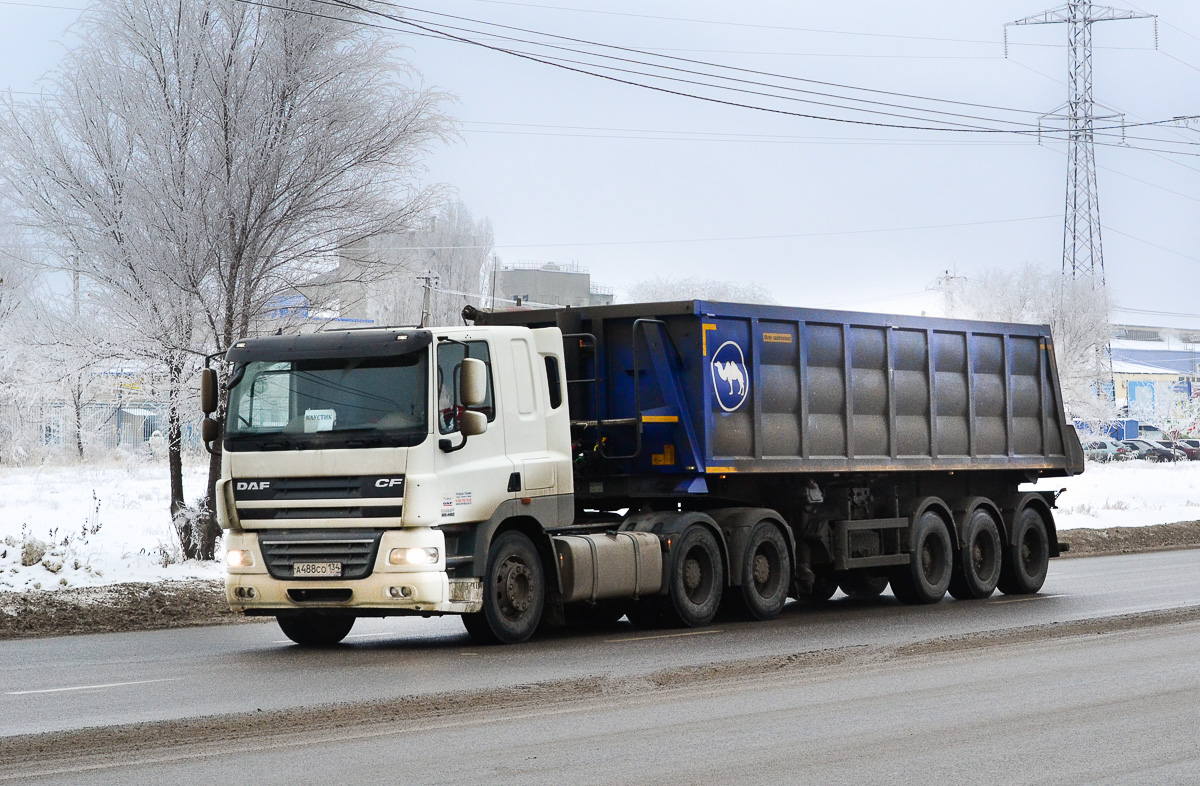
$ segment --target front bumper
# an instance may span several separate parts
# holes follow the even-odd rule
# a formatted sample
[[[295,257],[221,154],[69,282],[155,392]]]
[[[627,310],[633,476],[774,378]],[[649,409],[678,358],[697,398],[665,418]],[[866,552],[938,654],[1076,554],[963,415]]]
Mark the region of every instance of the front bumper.
[[[383,535],[371,574],[363,578],[350,580],[332,579],[274,578],[267,570],[258,541],[259,532],[227,532],[225,548],[249,551],[255,563],[249,567],[228,567],[226,577],[226,596],[232,611],[249,615],[276,615],[308,610],[337,611],[373,616],[443,613],[472,613],[482,610],[482,584],[478,578],[450,579],[446,572],[444,535],[439,531],[427,527],[386,531]],[[441,557],[440,564],[425,566],[396,566],[388,563],[388,554],[393,548],[436,547]]]

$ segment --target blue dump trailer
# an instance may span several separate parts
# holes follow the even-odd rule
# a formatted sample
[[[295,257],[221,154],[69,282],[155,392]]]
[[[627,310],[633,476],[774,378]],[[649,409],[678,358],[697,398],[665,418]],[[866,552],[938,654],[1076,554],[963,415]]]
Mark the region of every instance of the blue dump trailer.
[[[1055,493],[1021,491],[1022,483],[1083,472],[1083,450],[1064,413],[1049,327],[695,301],[538,310],[464,311],[466,326],[345,331],[244,340],[230,350],[224,435],[210,418],[205,441],[224,440],[217,515],[226,529],[229,604],[240,613],[277,616],[286,635],[303,644],[327,644],[345,637],[357,616],[460,614],[471,635],[488,642],[522,642],[544,623],[609,623],[625,615],[637,626],[707,625],[722,606],[754,620],[778,616],[789,598],[824,602],[839,589],[853,597],[874,597],[889,587],[900,602],[916,604],[1040,590],[1051,559],[1065,550],[1054,524]],[[216,373],[205,375],[205,411],[217,409]]]

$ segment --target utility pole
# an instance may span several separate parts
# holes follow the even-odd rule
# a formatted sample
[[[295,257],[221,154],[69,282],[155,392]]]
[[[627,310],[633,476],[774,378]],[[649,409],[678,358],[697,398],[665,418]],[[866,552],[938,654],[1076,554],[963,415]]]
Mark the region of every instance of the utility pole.
[[[1094,288],[1104,288],[1105,280],[1093,136],[1094,120],[1118,120],[1119,114],[1096,116],[1093,94],[1091,25],[1097,22],[1146,18],[1155,19],[1155,39],[1157,47],[1157,19],[1155,15],[1095,5],[1089,0],[1070,0],[1063,6],[1008,23],[1004,29],[1005,53],[1007,57],[1008,26],[1065,23],[1068,31],[1068,98],[1067,103],[1045,116],[1067,122],[1068,162],[1063,253],[1063,277],[1073,279],[1089,277]]]
[[[426,327],[427,324],[431,317],[431,295],[433,287],[439,283],[439,278],[437,274],[432,271],[427,271],[427,274],[416,276],[417,279],[423,281],[423,289],[424,289],[422,310],[420,320],[418,327]]]

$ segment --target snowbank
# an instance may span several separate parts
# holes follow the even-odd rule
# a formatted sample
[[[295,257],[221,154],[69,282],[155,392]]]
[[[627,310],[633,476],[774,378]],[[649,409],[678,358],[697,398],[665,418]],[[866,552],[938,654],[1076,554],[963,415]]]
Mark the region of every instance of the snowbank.
[[[1041,490],[1066,488],[1066,492],[1059,498],[1055,518],[1059,530],[1142,526],[1200,520],[1200,461],[1169,463],[1150,463],[1138,460],[1108,463],[1089,463],[1084,474],[1073,478],[1048,478],[1026,488]]]
[[[132,462],[127,464],[0,469],[0,591],[90,586],[123,582],[222,577],[221,563],[179,562],[179,553],[168,515],[168,479],[165,465]],[[1035,486],[1040,490],[1066,488],[1055,514],[1059,529],[1137,526],[1200,520],[1200,461],[1165,465],[1133,461],[1108,464],[1090,464],[1084,476],[1046,479]],[[206,468],[185,468],[184,487],[190,501],[202,495]]]
[[[133,462],[59,467],[0,468],[0,590],[55,589],[136,581],[222,577],[221,563],[182,562],[169,517],[169,483],[165,462],[143,463]],[[184,490],[190,501],[203,495],[206,468],[194,467],[184,469]]]

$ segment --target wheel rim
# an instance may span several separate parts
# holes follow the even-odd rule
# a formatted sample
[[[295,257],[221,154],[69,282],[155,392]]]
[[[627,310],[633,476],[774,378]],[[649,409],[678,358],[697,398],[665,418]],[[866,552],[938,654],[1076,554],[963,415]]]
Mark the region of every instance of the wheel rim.
[[[921,570],[926,581],[931,585],[937,584],[944,574],[946,559],[945,551],[941,542],[938,538],[930,536],[924,539],[921,551]]]
[[[533,603],[535,590],[532,572],[524,562],[517,557],[509,556],[502,564],[497,572],[497,585],[496,590],[499,609],[508,619],[516,619],[526,612]]]
[[[1038,573],[1044,560],[1044,547],[1038,532],[1031,526],[1022,538],[1021,549],[1021,557],[1022,565],[1026,574],[1032,576]]]
[[[998,565],[996,544],[992,538],[986,537],[981,533],[974,541],[971,552],[971,559],[974,575],[984,581],[990,580]]]
[[[752,565],[752,577],[755,589],[758,595],[765,598],[774,597],[778,589],[781,571],[781,560],[778,552],[771,543],[762,543],[754,555]]]
[[[712,576],[713,572],[711,558],[706,549],[700,546],[696,546],[689,550],[684,559],[682,576],[684,593],[691,602],[701,606],[706,601],[712,590]]]

